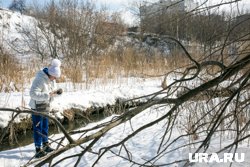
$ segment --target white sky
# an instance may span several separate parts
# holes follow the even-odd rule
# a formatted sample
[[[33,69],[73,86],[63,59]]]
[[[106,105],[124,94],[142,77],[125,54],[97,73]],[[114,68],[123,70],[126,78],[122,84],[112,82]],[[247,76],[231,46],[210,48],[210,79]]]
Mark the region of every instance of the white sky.
[[[159,0],[93,0],[97,6],[104,6],[109,10],[113,11],[117,11],[122,12],[122,18],[127,22],[125,23],[132,24],[134,21],[135,23],[135,18],[132,11],[131,11],[134,6],[135,8],[135,2],[138,3],[145,1],[150,2],[155,2]],[[242,8],[250,10],[250,0],[241,0],[243,1],[239,2],[239,9],[243,9]],[[39,3],[43,4],[50,1],[51,0],[26,0],[26,4],[33,3]],[[0,0],[0,6],[4,7],[8,7],[13,0]],[[209,5],[217,3],[232,1],[230,0],[209,0],[208,6]],[[204,0],[194,0],[200,3],[206,1]],[[225,7],[222,9],[229,9],[229,6]],[[233,9],[237,9],[236,7]]]

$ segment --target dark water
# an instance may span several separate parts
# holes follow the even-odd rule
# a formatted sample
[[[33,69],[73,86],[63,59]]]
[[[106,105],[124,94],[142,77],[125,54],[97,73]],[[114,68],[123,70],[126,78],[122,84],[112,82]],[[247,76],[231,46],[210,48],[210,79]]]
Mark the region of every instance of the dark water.
[[[7,142],[0,144],[0,151],[8,150],[20,147],[34,143],[33,142],[33,131],[31,130],[27,130],[26,133],[21,133],[17,135],[17,143],[15,140],[13,144],[11,144]],[[100,120],[104,119],[104,115],[102,114],[91,115],[91,121],[84,119],[75,119],[74,121],[66,123],[63,124],[64,127],[68,132],[85,126],[89,123],[92,122],[96,122]],[[55,126],[50,126],[49,129],[49,135],[53,134],[57,134],[60,133],[57,127]]]

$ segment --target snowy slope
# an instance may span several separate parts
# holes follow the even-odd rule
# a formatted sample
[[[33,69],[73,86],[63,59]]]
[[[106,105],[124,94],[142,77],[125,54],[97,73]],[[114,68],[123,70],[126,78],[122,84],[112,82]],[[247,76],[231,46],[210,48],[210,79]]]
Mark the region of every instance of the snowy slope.
[[[23,15],[22,14],[18,12],[14,12],[6,9],[0,9],[0,40],[4,48],[7,51],[15,55],[16,56],[21,56],[22,53],[19,54],[15,51],[16,47],[24,47],[23,49],[25,50],[26,49],[27,50],[29,48],[24,48],[26,47],[24,41],[24,37],[22,34],[23,30],[24,30],[33,26],[36,21],[34,18],[29,16]]]

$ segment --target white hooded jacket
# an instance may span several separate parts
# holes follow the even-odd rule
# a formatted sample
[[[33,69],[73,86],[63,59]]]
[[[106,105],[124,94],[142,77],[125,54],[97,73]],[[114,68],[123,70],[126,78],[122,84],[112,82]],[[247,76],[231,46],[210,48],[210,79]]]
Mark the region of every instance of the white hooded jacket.
[[[56,83],[55,81],[51,81],[46,73],[42,70],[37,73],[35,78],[32,84],[30,91],[30,95],[31,99],[30,100],[29,105],[32,109],[36,109],[35,104],[47,103],[51,103],[49,102],[53,101],[53,97],[50,97],[49,93],[56,90]]]

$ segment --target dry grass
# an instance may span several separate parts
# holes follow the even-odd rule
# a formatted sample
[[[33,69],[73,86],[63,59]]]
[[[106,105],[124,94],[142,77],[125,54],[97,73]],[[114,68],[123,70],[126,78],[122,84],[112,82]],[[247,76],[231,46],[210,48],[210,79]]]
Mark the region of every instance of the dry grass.
[[[21,66],[13,56],[6,53],[0,53],[0,69],[1,73],[0,80],[0,90],[1,92],[20,91],[21,87],[18,85],[23,83],[23,70]]]
[[[150,56],[146,56],[146,53],[135,51],[137,50],[130,48],[126,48],[122,53],[115,51],[111,51],[102,55],[94,56],[87,60],[84,65],[80,65],[75,61],[70,62],[68,61],[63,63],[62,78],[58,81],[61,82],[70,81],[74,83],[90,83],[98,79],[104,82],[108,82],[108,80],[112,79],[119,80],[119,78],[134,77],[139,76],[139,77],[151,75],[153,76],[158,75],[165,74],[169,69],[167,61],[167,58],[159,55]]]
[[[134,77],[157,76],[163,75],[170,71],[180,68],[184,68],[193,64],[184,53],[183,51],[179,50],[171,52],[171,55],[165,55],[163,56],[159,53],[150,56],[144,51],[139,51],[135,49],[131,48],[127,48],[122,51],[111,51],[102,55],[94,55],[90,58],[82,65],[77,61],[69,60],[62,62],[62,76],[57,82],[68,82],[86,84],[90,84],[97,79],[105,83],[109,82],[111,78],[118,83],[120,78]],[[30,63],[29,68],[21,68],[21,67],[14,58],[13,56],[6,54],[0,54],[0,69],[2,72],[0,79],[0,91],[12,91],[8,86],[11,82],[15,85],[27,83],[34,77],[36,72],[41,68],[49,64],[45,64],[37,63],[39,61],[34,61]],[[190,49],[189,51],[194,59],[199,61],[200,60],[204,61],[202,57],[203,54],[194,49]],[[211,67],[205,72],[212,75],[216,73],[221,70],[217,67]],[[206,59],[213,60],[218,60],[218,54],[210,57]],[[20,88],[16,88],[16,90],[20,90]],[[246,46],[243,48],[246,49]]]
[[[78,66],[77,65],[75,66],[69,67],[65,66],[67,67],[62,67],[62,76],[56,81],[61,82],[65,82],[70,81],[74,83],[79,83],[83,82],[83,75],[84,67]]]
[[[89,64],[88,76],[93,79],[96,78],[110,79],[110,78],[138,76],[149,75],[157,75],[166,73],[166,72],[169,68],[168,69],[166,58],[163,57],[158,55],[152,56],[151,57],[145,56],[145,54],[141,52],[141,53],[136,52],[134,49],[128,48],[130,49],[125,49],[123,53],[119,55],[115,52],[111,52],[107,54],[100,57],[94,59],[87,63]]]
[[[132,48],[126,48],[122,53],[117,51],[111,51],[105,54],[97,56],[93,56],[83,65],[81,65],[76,61],[71,60],[63,63],[62,70],[62,77],[57,81],[59,82],[86,83],[90,84],[97,79],[101,80],[105,83],[109,82],[110,79],[115,79],[118,83],[120,78],[134,77],[155,76],[164,75],[169,71],[175,69],[179,67],[183,67],[191,63],[181,52],[173,52],[172,55],[167,56],[163,56],[156,53],[155,55],[149,56],[145,52],[136,50]],[[1,59],[1,71],[5,71],[4,76],[8,79],[4,81],[0,80],[0,84],[3,88],[3,85],[7,85],[11,82],[18,84],[22,84],[29,81],[34,77],[36,72],[41,68],[49,64],[44,64],[38,63],[38,60],[31,61],[28,68],[22,69],[21,68],[17,61],[14,60],[13,56],[2,54]]]

